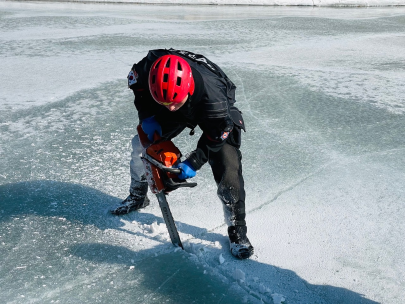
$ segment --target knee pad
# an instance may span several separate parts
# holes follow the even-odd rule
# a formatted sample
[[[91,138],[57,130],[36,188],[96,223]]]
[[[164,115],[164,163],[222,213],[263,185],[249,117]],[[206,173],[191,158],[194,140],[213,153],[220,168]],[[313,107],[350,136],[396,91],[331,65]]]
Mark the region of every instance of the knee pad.
[[[220,185],[218,187],[217,194],[218,196],[225,205],[234,205],[239,199],[239,191],[233,187],[231,186],[224,186],[221,182]]]
[[[217,191],[219,197],[223,203],[224,211],[224,215],[225,221],[228,226],[246,225],[245,218],[246,214],[245,213],[245,206],[244,201],[239,199],[239,191],[231,186],[223,186],[220,184],[218,188],[218,193]]]

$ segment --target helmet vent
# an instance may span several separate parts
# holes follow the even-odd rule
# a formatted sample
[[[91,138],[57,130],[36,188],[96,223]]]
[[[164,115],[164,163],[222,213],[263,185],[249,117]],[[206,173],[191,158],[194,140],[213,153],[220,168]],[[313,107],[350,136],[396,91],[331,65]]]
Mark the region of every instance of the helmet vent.
[[[188,96],[193,94],[195,86],[191,68],[187,60],[180,56],[167,54],[169,55],[164,55],[156,59],[149,69],[148,81],[149,91],[155,101],[160,104],[165,106],[182,103]]]

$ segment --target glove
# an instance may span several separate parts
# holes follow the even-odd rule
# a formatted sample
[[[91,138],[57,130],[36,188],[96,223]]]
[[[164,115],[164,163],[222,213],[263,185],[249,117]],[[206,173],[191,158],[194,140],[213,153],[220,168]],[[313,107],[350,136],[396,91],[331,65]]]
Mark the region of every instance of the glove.
[[[178,164],[176,167],[181,169],[181,173],[177,175],[179,179],[186,179],[194,177],[196,174],[196,172],[187,159],[185,161]]]
[[[154,117],[155,116],[152,116],[143,120],[141,125],[142,129],[147,135],[148,139],[152,142],[154,141],[154,135],[156,131],[159,135],[160,136],[162,136],[162,129],[161,127]]]

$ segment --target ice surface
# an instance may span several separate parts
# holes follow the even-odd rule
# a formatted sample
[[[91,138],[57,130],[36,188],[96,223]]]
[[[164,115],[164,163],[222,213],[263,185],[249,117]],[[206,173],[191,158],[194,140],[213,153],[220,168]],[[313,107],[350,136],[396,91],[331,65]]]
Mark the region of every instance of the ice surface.
[[[353,6],[358,7],[381,6],[391,6],[395,5],[403,7],[404,3],[402,0],[71,0],[72,2],[87,3],[97,2],[100,3],[124,3],[147,4],[179,5],[231,5],[275,6],[320,6],[348,7]],[[45,1],[53,2],[57,0],[42,0]]]
[[[0,293],[4,303],[219,303],[377,303],[402,304],[405,297],[404,233],[405,103],[404,78],[405,8],[348,9],[162,6],[18,3],[0,2]],[[137,123],[132,94],[126,87],[126,76],[133,63],[141,59],[149,49],[171,47],[204,54],[222,67],[237,86],[237,104],[244,114],[247,126],[242,148],[247,200],[248,234],[256,253],[249,261],[238,261],[231,256],[216,186],[208,166],[199,171],[195,179],[199,187],[175,191],[167,196],[186,251],[171,246],[156,199],[146,209],[120,217],[109,215],[108,209],[128,195],[130,142]],[[184,153],[192,151],[200,133],[193,136],[183,135],[174,140]]]

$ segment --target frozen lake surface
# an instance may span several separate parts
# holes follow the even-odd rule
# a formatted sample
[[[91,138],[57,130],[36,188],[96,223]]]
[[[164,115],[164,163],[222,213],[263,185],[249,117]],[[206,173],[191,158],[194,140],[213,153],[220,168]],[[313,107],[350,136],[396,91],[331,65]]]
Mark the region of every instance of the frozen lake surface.
[[[405,297],[405,206],[405,86],[405,8],[341,8],[168,6],[0,2],[0,293],[2,303],[326,303],[367,303],[402,304]],[[203,54],[221,66],[237,86],[237,105],[243,111],[247,126],[242,148],[247,200],[247,219],[249,235],[256,252],[252,259],[243,262],[233,259],[229,252],[221,204],[216,195],[216,186],[207,165],[196,175],[197,188],[175,191],[167,197],[186,249],[180,252],[171,245],[156,199],[144,210],[120,217],[111,216],[107,210],[128,195],[130,142],[137,124],[132,92],[126,88],[126,77],[133,63],[139,61],[150,49],[171,47]],[[182,135],[174,141],[185,154],[193,150],[200,133],[195,136]]]

